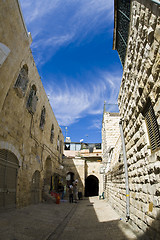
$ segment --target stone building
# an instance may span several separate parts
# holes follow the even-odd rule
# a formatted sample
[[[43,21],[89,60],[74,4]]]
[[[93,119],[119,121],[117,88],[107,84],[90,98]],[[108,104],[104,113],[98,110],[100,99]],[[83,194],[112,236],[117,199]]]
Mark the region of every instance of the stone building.
[[[118,168],[110,170],[106,175],[106,194],[112,206],[124,217],[127,211],[126,206],[127,201],[129,198],[128,215],[129,222],[140,234],[140,239],[160,239],[160,130],[160,47],[160,1],[148,0],[115,0],[115,19],[113,48],[118,51],[123,67],[123,75],[118,100],[120,112],[120,116],[122,120],[122,126],[125,145],[124,151],[126,152],[127,166],[128,174],[129,194],[126,193],[125,178],[125,171],[124,164],[119,164]]]
[[[101,144],[99,143],[95,144],[91,143],[83,143],[65,142],[64,145],[64,153],[63,162],[65,174],[67,178],[66,186],[67,185],[68,185],[77,179],[78,181],[78,190],[83,193],[81,194],[84,196],[97,196],[102,193],[103,189],[103,177],[100,173],[101,163]]]
[[[103,174],[103,188],[105,195],[108,199],[109,200],[111,196],[110,197],[109,191],[106,191],[106,188],[107,176],[109,176],[109,173],[113,171],[117,168],[123,163],[122,154],[122,146],[120,132],[119,124],[120,120],[120,116],[119,113],[113,112],[106,112],[105,105],[104,106],[103,116],[102,127],[102,161],[101,174]]]
[[[0,208],[22,207],[34,203],[39,203],[42,199],[42,191],[49,191],[49,189],[54,187],[62,176],[61,166],[63,151],[63,143],[64,139],[60,128],[51,107],[44,89],[34,61],[30,47],[32,41],[31,34],[27,32],[18,0],[7,0],[5,1],[0,1]]]
[[[106,108],[104,103],[103,119],[102,122],[102,153],[103,167],[105,172],[107,172],[110,168],[111,161],[113,158],[113,154],[114,156],[117,151],[117,153],[118,158],[120,153],[121,147],[121,142],[119,125],[120,117],[119,113],[113,112],[106,112]]]

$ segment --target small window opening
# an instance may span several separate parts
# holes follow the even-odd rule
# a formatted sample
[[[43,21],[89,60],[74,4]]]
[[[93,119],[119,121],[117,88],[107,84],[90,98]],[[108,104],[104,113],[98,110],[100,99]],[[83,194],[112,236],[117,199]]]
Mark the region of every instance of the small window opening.
[[[53,123],[51,129],[50,142],[53,143],[54,135],[54,126]]]
[[[28,77],[28,69],[27,65],[24,65],[21,69],[19,73],[18,77],[14,86],[15,89],[19,97],[21,97],[25,96],[25,94],[29,80]]]
[[[43,108],[41,112],[40,126],[41,130],[43,130],[44,129],[45,121],[46,110],[44,106],[43,107]]]
[[[62,139],[60,142],[60,153],[62,153],[63,144],[62,143]]]
[[[27,104],[27,108],[30,113],[33,114],[35,113],[37,104],[38,98],[36,95],[36,88],[34,84],[31,88],[28,99]]]
[[[70,150],[70,143],[66,143],[65,146],[65,150]]]
[[[60,143],[59,139],[59,135],[58,134],[57,143],[57,149],[59,152]]]

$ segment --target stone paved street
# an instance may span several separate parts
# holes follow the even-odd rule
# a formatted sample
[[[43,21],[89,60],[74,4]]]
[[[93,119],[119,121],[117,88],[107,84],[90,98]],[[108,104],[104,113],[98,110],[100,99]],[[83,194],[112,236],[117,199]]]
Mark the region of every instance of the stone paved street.
[[[129,239],[135,240],[137,239],[133,232],[130,229],[128,225],[124,220],[120,220],[120,216],[109,206],[105,200],[99,200],[98,197],[91,197],[91,198],[82,200],[78,203],[71,204],[66,201],[60,203],[59,205],[54,203],[44,203],[36,205],[29,206],[21,209],[13,210],[9,210],[5,212],[1,212],[0,217],[0,240],[52,240],[56,239],[61,240],[79,240],[83,239],[88,240],[125,240]]]
[[[118,240],[137,239],[135,235],[131,230],[126,222],[122,220],[120,220],[120,216],[109,206],[105,200],[100,200],[96,197],[90,197],[89,200],[84,200],[79,203],[77,208],[74,214],[66,226],[58,240],[67,240],[71,239],[78,240],[99,240],[103,239],[108,240]]]

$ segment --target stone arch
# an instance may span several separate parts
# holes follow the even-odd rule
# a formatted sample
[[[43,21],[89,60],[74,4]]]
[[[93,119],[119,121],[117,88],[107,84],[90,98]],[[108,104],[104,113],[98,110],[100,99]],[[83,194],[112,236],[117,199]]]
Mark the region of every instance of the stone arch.
[[[0,141],[0,149],[4,149],[9,151],[13,153],[17,158],[19,163],[19,167],[23,166],[22,165],[22,158],[19,152],[14,146],[15,145],[13,145],[9,143],[4,141]]]
[[[16,207],[16,203],[17,185],[17,175],[19,166],[19,162],[15,154],[12,152],[8,150],[4,149],[0,149],[0,208],[12,208]]]
[[[94,196],[98,196],[99,194],[99,179],[94,175],[90,175],[86,178],[85,183],[85,196],[87,197]]]
[[[41,193],[40,188],[40,172],[37,170],[36,170],[33,175],[32,177],[31,190],[31,203],[34,204],[38,204],[40,201],[40,191]]]

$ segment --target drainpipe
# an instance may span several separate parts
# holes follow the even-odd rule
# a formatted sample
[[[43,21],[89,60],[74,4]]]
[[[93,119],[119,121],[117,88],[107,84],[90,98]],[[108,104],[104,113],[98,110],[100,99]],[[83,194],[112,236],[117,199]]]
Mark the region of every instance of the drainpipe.
[[[120,129],[120,131],[122,143],[123,151],[124,166],[125,172],[125,177],[126,193],[126,220],[127,222],[130,218],[130,206],[129,191],[128,175],[127,161],[126,152],[124,137],[124,135],[122,125],[123,120],[121,118],[119,123]]]

